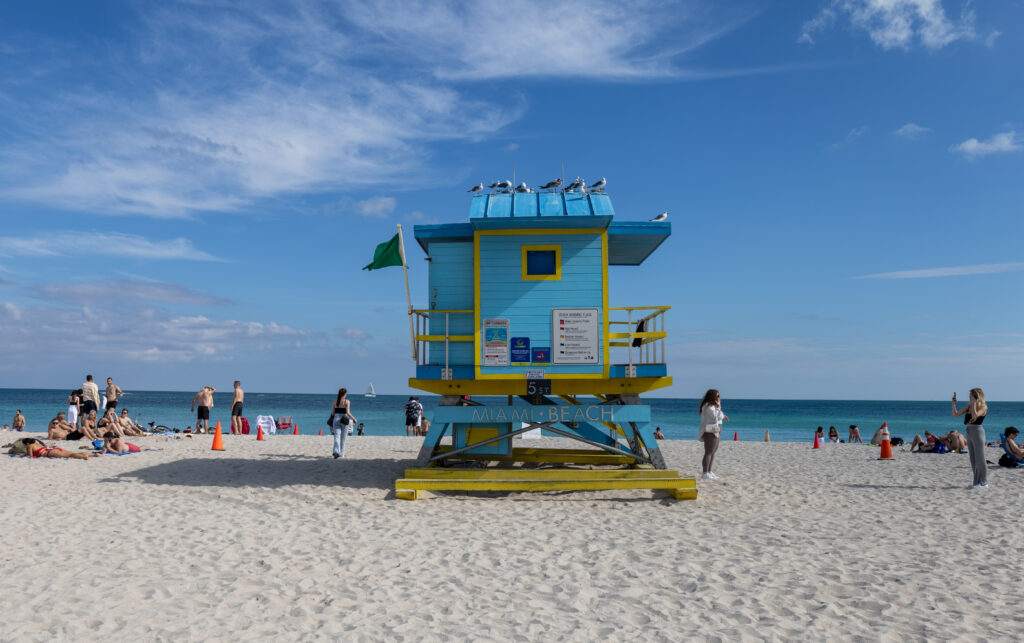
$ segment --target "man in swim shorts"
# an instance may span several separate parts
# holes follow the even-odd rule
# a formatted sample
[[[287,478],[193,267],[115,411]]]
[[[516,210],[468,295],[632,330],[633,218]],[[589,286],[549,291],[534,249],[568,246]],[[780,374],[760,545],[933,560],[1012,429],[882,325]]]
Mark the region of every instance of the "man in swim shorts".
[[[98,387],[93,381],[93,376],[90,374],[86,376],[86,381],[82,386],[82,408],[80,412],[80,416],[88,416],[90,411],[98,411],[100,401]]]
[[[191,406],[190,411],[195,410],[197,413],[197,432],[200,432],[198,428],[202,422],[202,433],[209,433],[209,425],[210,409],[213,405],[212,394],[216,389],[207,385],[202,388],[194,397]]]
[[[242,417],[244,402],[244,392],[240,385],[240,381],[235,380],[234,383],[234,392],[231,410],[231,422],[232,420],[231,430],[232,434],[242,434]]]
[[[106,409],[116,409],[118,402],[119,396],[123,395],[123,391],[117,386],[113,382],[112,378],[108,377],[105,392],[107,403]]]
[[[20,432],[24,431],[26,423],[25,417],[22,414],[21,409],[17,410],[12,422],[12,426],[13,430]]]

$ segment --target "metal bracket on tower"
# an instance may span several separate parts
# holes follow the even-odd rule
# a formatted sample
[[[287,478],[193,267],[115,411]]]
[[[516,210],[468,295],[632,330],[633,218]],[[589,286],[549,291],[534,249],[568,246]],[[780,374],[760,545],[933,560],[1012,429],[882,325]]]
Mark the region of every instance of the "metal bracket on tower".
[[[449,381],[453,379],[452,374],[452,368],[448,368],[442,367],[441,372],[441,379],[444,380]]]

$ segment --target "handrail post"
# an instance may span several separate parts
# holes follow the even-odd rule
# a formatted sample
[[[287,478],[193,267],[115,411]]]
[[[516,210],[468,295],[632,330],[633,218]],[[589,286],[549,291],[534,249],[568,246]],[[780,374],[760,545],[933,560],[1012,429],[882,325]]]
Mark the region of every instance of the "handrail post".
[[[633,377],[633,366],[632,343],[633,328],[631,318],[632,309],[627,309],[627,329],[629,337],[627,341],[627,348],[629,355],[629,359],[628,370],[626,374],[627,377]]]
[[[445,312],[445,369],[444,373],[445,377],[441,379],[452,379],[448,377],[449,361],[449,313]]]

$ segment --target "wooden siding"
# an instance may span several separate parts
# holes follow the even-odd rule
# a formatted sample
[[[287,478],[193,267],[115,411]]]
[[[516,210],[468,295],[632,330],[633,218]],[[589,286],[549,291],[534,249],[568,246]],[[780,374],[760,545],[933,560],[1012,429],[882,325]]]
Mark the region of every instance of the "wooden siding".
[[[434,241],[431,245],[429,276],[429,308],[440,310],[472,310],[474,305],[473,254],[473,244],[471,240],[463,241]],[[472,342],[449,342],[449,364],[473,364],[474,347]],[[449,334],[472,335],[474,331],[473,314],[451,314],[449,318]],[[445,347],[443,342],[428,342],[430,364],[444,365]],[[429,325],[429,334],[443,335],[445,331],[445,314],[433,313]]]
[[[480,318],[508,318],[510,323],[510,337],[530,337],[532,347],[554,347],[551,335],[551,309],[556,308],[596,308],[602,316],[603,274],[601,233],[577,234],[495,235],[481,235],[480,240]],[[549,281],[523,281],[521,272],[522,245],[561,245],[562,279]],[[551,365],[542,367],[550,373],[601,373],[604,366],[600,365]],[[508,373],[522,373],[527,367],[481,367],[481,374]]]

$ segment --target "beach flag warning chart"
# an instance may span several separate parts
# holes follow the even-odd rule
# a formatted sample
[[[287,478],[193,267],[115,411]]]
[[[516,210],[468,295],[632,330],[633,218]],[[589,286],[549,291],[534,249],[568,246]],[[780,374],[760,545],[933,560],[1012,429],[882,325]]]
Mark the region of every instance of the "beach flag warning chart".
[[[564,309],[552,309],[552,364],[601,364],[600,355],[599,328],[600,316],[597,308],[578,308]]]

